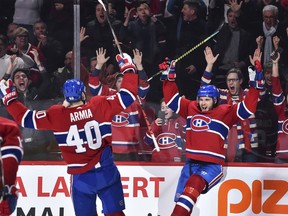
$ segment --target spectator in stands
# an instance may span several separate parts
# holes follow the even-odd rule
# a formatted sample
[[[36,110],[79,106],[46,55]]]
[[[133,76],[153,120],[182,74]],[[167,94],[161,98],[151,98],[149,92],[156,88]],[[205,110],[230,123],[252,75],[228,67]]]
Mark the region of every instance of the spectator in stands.
[[[41,20],[41,11],[43,3],[43,0],[24,0],[26,1],[20,0],[16,0],[15,3],[15,10],[13,18],[13,22],[26,29],[29,36],[29,39],[32,40],[33,36],[33,25],[36,21]]]
[[[29,101],[41,99],[48,98],[49,92],[46,90],[48,90],[49,82],[45,81],[44,81],[40,83],[42,84],[37,87],[33,85],[32,86],[31,73],[30,69],[25,69],[17,68],[16,69],[17,65],[15,62],[16,60],[11,59],[8,64],[8,68],[6,73],[5,74],[4,79],[7,80],[11,78],[16,87],[18,94],[19,100],[23,103],[25,104],[25,101]],[[30,51],[32,53],[34,57],[34,61],[39,64],[40,63],[39,56],[37,52],[38,51],[34,49]],[[46,72],[45,68],[41,66],[40,68],[41,74],[43,80],[46,79],[46,75],[45,77]]]
[[[32,84],[30,85],[39,86],[41,83],[41,79],[40,68],[41,68],[45,67],[46,63],[46,61],[45,57],[41,51],[35,46],[30,43],[29,42],[29,35],[28,30],[22,27],[18,27],[14,32],[15,44],[9,46],[8,48],[16,48],[23,53],[27,54],[28,55],[34,60],[35,56],[33,54],[32,50],[36,50],[39,55],[39,65],[36,64],[36,62],[30,70],[31,74],[30,74],[32,82]]]
[[[237,68],[241,70],[244,75],[243,80],[242,86],[247,86],[248,80],[248,73],[246,73],[249,62],[249,55],[251,51],[252,43],[250,34],[243,29],[238,26],[236,14],[230,7],[227,11],[227,17],[228,23],[225,23],[218,34],[215,39],[216,43],[212,48],[215,53],[219,53],[219,57],[215,63],[213,67],[214,76],[213,83],[219,88],[226,88],[226,75],[228,71],[232,68]]]
[[[260,26],[258,25],[263,23],[263,9],[268,5],[272,5],[278,8],[278,16],[279,20],[283,20],[283,18],[285,18],[284,12],[284,8],[280,5],[282,1],[276,0],[261,0],[255,1],[251,0],[245,1],[229,0],[232,10],[239,14],[239,18],[238,16],[239,26],[252,34],[256,33],[255,30]],[[256,38],[259,35],[255,35]]]
[[[113,117],[112,124],[112,144],[113,152],[115,160],[120,160],[124,161],[128,160],[141,160],[140,155],[137,153],[141,152],[142,144],[140,138],[140,122],[142,111],[138,101],[137,100],[126,109],[120,113]],[[112,88],[99,82],[99,74],[102,67],[107,62],[110,57],[106,57],[106,50],[103,48],[101,48],[96,51],[97,63],[93,72],[89,79],[89,84],[92,95],[114,95],[120,90],[123,78],[123,75],[119,73],[115,74],[115,80],[114,84]],[[146,82],[147,77],[142,64],[142,53],[136,49],[132,52],[134,53],[134,58],[133,60],[137,68],[139,76],[139,81],[140,85],[138,91],[139,99],[143,102],[147,93],[149,89],[149,84],[150,83]]]
[[[276,153],[275,158],[275,162],[279,163],[288,162],[288,126],[287,128],[288,118],[287,108],[288,102],[288,94],[287,92],[283,92],[280,81],[279,76],[279,67],[278,63],[280,58],[280,54],[279,53],[274,51],[272,54],[273,67],[272,68],[272,86],[273,100],[275,111],[277,112],[278,118],[278,135]],[[287,84],[286,85],[286,89],[288,89]]]
[[[280,47],[285,50],[286,50],[287,45],[285,45],[285,40],[281,40],[277,47],[274,47],[273,38],[277,36],[279,38],[285,38],[286,34],[284,28],[281,23],[282,22],[278,20],[278,9],[276,6],[272,5],[268,5],[263,8],[263,22],[258,25],[254,31],[256,35],[257,39],[257,44],[258,48],[260,46],[263,51],[263,62],[264,64],[270,61],[270,54],[275,50]],[[283,54],[282,57],[284,57],[285,58]]]
[[[216,31],[216,30],[221,23],[225,20],[225,4],[228,2],[225,0],[210,0],[208,6],[208,7],[207,26],[209,34],[211,34]],[[227,12],[226,13],[227,15]]]
[[[135,4],[135,8],[131,8],[128,13],[124,22],[120,29],[120,41],[125,44],[131,47],[135,47],[143,53],[143,65],[149,77],[153,75],[158,69],[158,64],[160,59],[164,59],[160,55],[161,51],[159,41],[161,36],[165,33],[166,29],[164,25],[157,17],[152,15],[149,5],[144,1],[137,1]],[[151,89],[147,95],[147,99],[155,101],[159,101],[162,97],[162,93],[161,88],[155,80],[151,80],[150,85],[151,85]],[[133,13],[136,9],[136,18],[132,18]]]
[[[70,51],[66,53],[64,62],[64,66],[59,68],[55,71],[54,71],[52,79],[53,87],[52,92],[53,90],[53,97],[63,97],[62,87],[66,80],[71,79],[74,77],[74,74],[72,66],[72,51]]]
[[[199,5],[198,1],[184,0],[182,10],[182,16],[179,21],[175,29],[176,39],[176,57],[180,56],[199,43],[204,40],[207,36],[207,29],[205,21],[199,17]],[[176,65],[176,71],[177,75],[176,82],[179,89],[179,94],[184,96],[188,99],[196,99],[197,92],[200,86],[200,80],[205,67],[205,60],[203,56],[203,46],[200,47],[185,57],[180,60]]]
[[[256,127],[255,116],[252,114],[249,118],[242,120],[237,121],[229,131],[228,136],[226,140],[226,148],[228,148],[226,161],[232,162],[230,161],[242,162],[257,162],[258,158],[258,144]],[[220,96],[219,100],[219,104],[227,104],[232,105],[237,104],[244,100],[249,89],[242,89],[241,85],[243,81],[243,77],[242,73],[239,69],[235,68],[230,68],[226,74],[226,79],[227,89],[218,89]],[[205,47],[205,57],[207,64],[205,71],[202,77],[202,83],[206,85],[210,84],[213,74],[211,73],[213,65],[217,59],[219,55],[214,56],[210,47]]]
[[[272,88],[272,61],[267,62],[269,63],[264,64],[264,68],[265,90],[261,96],[256,108],[255,117],[257,126],[257,130],[259,147],[259,153],[261,158],[261,162],[274,162],[277,138],[278,123],[277,120],[277,114],[274,109],[273,105]]]
[[[33,26],[34,39],[32,43],[35,46],[42,52],[46,59],[46,70],[49,75],[50,78],[52,74],[52,73],[63,64],[64,55],[62,46],[60,42],[56,40],[48,34],[46,22],[45,24],[43,21],[36,21]]]
[[[8,70],[8,66],[10,65],[10,61],[13,60],[14,66],[12,69],[11,73],[17,68],[23,69],[27,69],[33,66],[34,64],[34,62],[32,58],[21,51],[19,49],[11,47],[10,49],[6,47],[8,47],[8,40],[6,36],[0,34],[0,79],[3,78],[3,77]]]
[[[163,98],[160,103],[161,108],[156,119],[152,122],[151,126],[160,150],[158,153],[155,148],[152,152],[152,156],[151,161],[154,162],[178,162],[183,161],[182,158],[183,152],[185,145],[185,131],[186,121],[184,118],[180,117],[173,112],[165,103]],[[154,145],[151,135],[148,130],[144,138],[144,142],[149,145]]]
[[[49,36],[50,36],[61,43],[63,50],[63,54],[67,53],[67,52],[72,50],[73,46],[73,34],[74,36],[73,27],[73,1],[67,0],[51,0],[53,1],[49,1],[51,5],[52,3],[51,9],[48,15],[46,22],[48,28]]]
[[[14,36],[14,30],[15,30],[20,26],[17,24],[12,22],[11,24],[10,22],[7,28],[6,34],[8,38],[9,42],[9,46],[11,44],[14,44],[15,41],[13,40],[15,39]]]
[[[47,91],[47,86],[42,87],[43,83],[37,88],[31,85],[30,70],[26,69],[16,69],[11,75],[11,69],[9,69],[6,74],[4,78],[6,80],[11,79],[16,88],[18,95],[18,100],[29,108],[34,108],[43,109],[52,104],[60,102],[55,100],[51,101],[45,101],[40,99],[46,99],[49,94],[49,91]],[[23,137],[23,145],[25,152],[24,159],[35,160],[48,160],[50,159],[55,160],[59,160],[59,155],[52,155],[48,154],[47,148],[51,143],[55,143],[55,139],[51,131],[37,131],[21,127],[21,133]],[[5,111],[1,109],[1,114],[11,119],[11,116]],[[12,61],[9,64],[9,68],[13,67]],[[33,51],[35,56],[37,56],[36,52]],[[61,97],[61,103],[63,100]]]
[[[115,56],[116,52],[115,51],[114,43],[114,39],[109,26],[107,19],[107,14],[104,9],[102,5],[97,1],[95,4],[95,19],[87,23],[86,28],[86,32],[89,37],[80,45],[82,46],[81,53],[81,57],[85,57],[89,60],[91,57],[95,56],[95,52],[98,48],[102,47],[107,50],[107,55],[110,56]],[[110,16],[109,18],[112,26],[114,30],[116,35],[118,36],[118,32],[121,24],[121,21],[113,19]],[[113,60],[115,59],[110,59],[111,63],[116,65],[116,61]],[[106,3],[106,8],[108,8],[107,5]]]

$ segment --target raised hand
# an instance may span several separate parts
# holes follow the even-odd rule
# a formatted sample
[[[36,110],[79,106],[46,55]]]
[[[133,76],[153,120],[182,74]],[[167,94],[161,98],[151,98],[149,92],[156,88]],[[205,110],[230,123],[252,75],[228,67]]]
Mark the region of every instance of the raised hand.
[[[256,43],[258,48],[262,48],[263,42],[264,41],[263,36],[258,36],[256,39]]]
[[[105,58],[106,53],[106,49],[105,49],[102,47],[97,50],[96,51],[96,55],[97,61],[96,68],[100,70],[105,63],[110,59],[110,56],[106,57]]]
[[[277,50],[279,47],[280,38],[278,36],[274,36],[272,40],[273,40],[273,45],[275,50]]]
[[[82,43],[85,39],[89,37],[89,35],[85,35],[86,29],[85,27],[81,27],[80,32],[80,43]]]
[[[142,52],[141,52],[137,49],[133,49],[133,54],[134,56],[133,61],[135,64],[138,70],[142,70],[143,69],[142,62]]]
[[[11,79],[8,79],[6,82],[3,78],[0,82],[0,97],[2,100],[4,105],[6,106],[12,101],[18,98],[18,94],[14,85]]]
[[[263,71],[261,63],[261,59],[262,53],[258,47],[254,52],[253,59],[250,55],[249,58],[250,58],[250,62],[253,66],[254,67],[249,66],[248,68],[249,80],[249,85],[254,87],[260,90],[263,90],[265,86],[265,82],[264,78]]]
[[[257,61],[261,62],[262,53],[260,49],[258,48],[256,49],[255,49],[253,57],[250,55],[249,56],[250,61],[251,65],[255,66],[255,62]]]
[[[169,58],[165,58],[165,61],[159,65],[159,69],[163,71],[162,72],[160,79],[162,81],[164,80],[175,81],[176,77],[175,66],[176,66],[176,62],[177,61],[173,60],[171,62]]]
[[[207,46],[204,51],[205,59],[208,65],[209,64],[214,64],[216,61],[219,55],[218,53],[216,56],[214,56],[211,48]]]
[[[124,74],[124,73],[128,72],[133,73],[137,73],[137,69],[135,65],[132,60],[132,59],[127,53],[123,53],[121,56],[121,54],[117,54],[116,57],[116,59],[119,65],[120,71],[120,72]]]

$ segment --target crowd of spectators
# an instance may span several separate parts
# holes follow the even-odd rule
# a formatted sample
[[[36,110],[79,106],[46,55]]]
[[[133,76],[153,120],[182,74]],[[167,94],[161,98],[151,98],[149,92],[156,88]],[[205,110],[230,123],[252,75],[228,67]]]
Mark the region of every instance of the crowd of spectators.
[[[96,94],[91,87],[100,89],[101,85],[113,88],[117,80],[118,65],[115,56],[119,52],[116,45],[108,23],[108,18],[120,43],[122,51],[134,57],[136,49],[141,55],[141,70],[145,70],[144,80],[152,76],[159,71],[158,65],[166,58],[176,59],[214,33],[224,23],[218,34],[178,61],[176,65],[176,82],[181,96],[194,100],[203,79],[207,75],[205,69],[208,63],[203,52],[208,45],[218,57],[211,68],[210,82],[219,88],[222,103],[235,103],[241,101],[248,86],[248,78],[249,55],[253,54],[255,48],[260,48],[263,54],[262,59],[266,83],[266,88],[261,95],[255,115],[248,120],[239,123],[231,133],[239,137],[227,148],[227,161],[274,162],[277,138],[277,115],[274,109],[271,79],[272,67],[271,53],[276,50],[282,55],[279,61],[279,75],[282,87],[287,94],[288,86],[288,0],[282,0],[158,0],[104,0],[108,13],[97,0],[80,0],[80,20],[81,30],[80,34],[81,52],[81,79],[86,85],[88,98]],[[73,47],[73,0],[1,0],[0,5],[0,79],[12,79],[19,93],[22,102],[31,108],[44,109],[54,103],[62,103],[62,84],[74,76],[73,65],[74,52]],[[184,123],[173,113],[166,119],[157,115],[158,110],[167,111],[163,102],[162,84],[157,76],[149,82],[149,89],[137,104],[137,122],[132,124],[139,126],[138,138],[142,145],[148,145],[152,143],[146,124],[141,113],[143,108],[157,135],[171,133],[166,126],[176,122],[179,130],[176,135],[182,142],[173,146],[178,155],[174,161],[184,161],[185,138],[180,129]],[[51,133],[47,131],[40,134],[22,129],[24,142],[24,159],[62,159],[57,153],[57,145]],[[150,147],[135,152],[145,157],[134,156],[130,159],[139,159],[150,160],[155,151]],[[98,84],[93,86],[88,79],[99,62],[100,57],[105,59],[97,73]],[[9,117],[4,107],[0,105],[0,115]],[[105,49],[105,57],[102,56]]]

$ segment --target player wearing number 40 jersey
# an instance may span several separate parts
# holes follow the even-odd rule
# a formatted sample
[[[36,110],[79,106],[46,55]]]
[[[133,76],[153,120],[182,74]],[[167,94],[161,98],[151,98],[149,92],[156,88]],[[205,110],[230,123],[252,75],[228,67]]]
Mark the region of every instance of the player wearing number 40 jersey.
[[[63,157],[68,167],[68,173],[72,174],[72,198],[75,212],[77,216],[93,216],[97,215],[96,208],[96,197],[100,198],[102,202],[104,215],[113,216],[124,216],[123,210],[125,209],[123,190],[120,178],[120,174],[112,158],[111,143],[111,123],[113,116],[119,113],[135,101],[138,88],[138,75],[134,74],[136,67],[132,62],[127,62],[124,57],[125,68],[120,66],[120,71],[125,72],[121,90],[113,96],[95,96],[90,99],[89,103],[85,104],[85,92],[83,82],[74,79],[66,81],[63,88],[63,92],[67,103],[60,105],[55,105],[44,111],[32,111],[16,100],[15,91],[8,79],[8,86],[3,82],[0,83],[0,88],[2,95],[2,99],[8,111],[21,126],[41,130],[52,130],[56,138]]]

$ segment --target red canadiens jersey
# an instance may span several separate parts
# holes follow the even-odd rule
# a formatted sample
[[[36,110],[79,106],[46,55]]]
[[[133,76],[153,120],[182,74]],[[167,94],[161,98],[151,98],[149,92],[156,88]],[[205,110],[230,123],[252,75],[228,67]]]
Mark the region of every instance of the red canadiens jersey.
[[[136,101],[123,111],[114,116],[112,120],[112,139],[113,153],[123,154],[128,153],[134,153],[139,152],[142,148],[140,140],[139,142],[140,134],[140,121],[142,114],[140,105],[138,101]],[[98,76],[93,77],[89,76],[89,82],[90,90],[93,95],[103,95],[101,96],[113,95],[118,92],[116,90],[108,87],[108,85],[102,85],[100,81]],[[149,83],[141,81],[146,84],[138,88],[138,93],[142,98],[146,98],[145,97],[149,89]]]
[[[157,152],[155,148],[152,152],[152,156],[151,161],[156,162],[177,162],[181,161],[182,153],[182,149],[184,149],[185,139],[185,128],[186,123],[185,118],[179,117],[175,119],[169,119],[165,124],[161,126],[157,126],[153,120],[151,126],[156,139],[158,145],[161,151]],[[153,140],[148,130],[143,140],[146,144],[153,145]]]
[[[22,139],[20,131],[17,124],[13,121],[2,117],[0,117],[0,135],[2,139],[1,147],[1,151],[3,164],[4,176],[4,180],[5,184],[10,185],[16,184],[15,183],[16,177],[19,163],[21,162],[23,155]]]
[[[244,100],[238,104],[230,105],[219,105],[213,109],[204,113],[201,112],[198,107],[197,101],[191,101],[179,96],[177,86],[175,82],[166,81],[163,82],[163,91],[166,104],[175,112],[187,120],[186,133],[186,157],[196,160],[220,164],[224,164],[225,160],[225,156],[224,141],[228,134],[229,129],[238,121],[241,119],[246,119],[256,111],[257,101],[259,95],[259,91],[252,87],[249,90]]]
[[[58,143],[60,149],[64,160],[67,164],[68,168],[68,173],[73,174],[78,174],[83,173],[91,169],[99,162],[103,149],[107,146],[111,146],[111,123],[113,116],[125,109],[134,102],[137,91],[138,75],[132,74],[125,74],[122,85],[122,90],[114,96],[97,96],[90,99],[89,103],[71,108],[66,108],[61,105],[55,105],[44,111],[32,111],[27,109],[24,105],[17,101],[10,102],[7,108],[8,111],[21,126],[31,128],[42,130],[52,130]]]
[[[22,159],[23,154],[22,139],[21,133],[16,122],[13,121],[2,117],[0,115],[0,136],[1,136],[3,140],[1,145],[2,159],[6,158],[11,157],[16,159],[18,163],[20,163]]]
[[[278,158],[288,158],[288,117],[286,113],[285,112],[286,106],[286,102],[285,97],[282,90],[280,80],[278,77],[272,77],[272,86],[273,102],[275,110],[278,116],[278,136],[276,150],[276,154]]]

